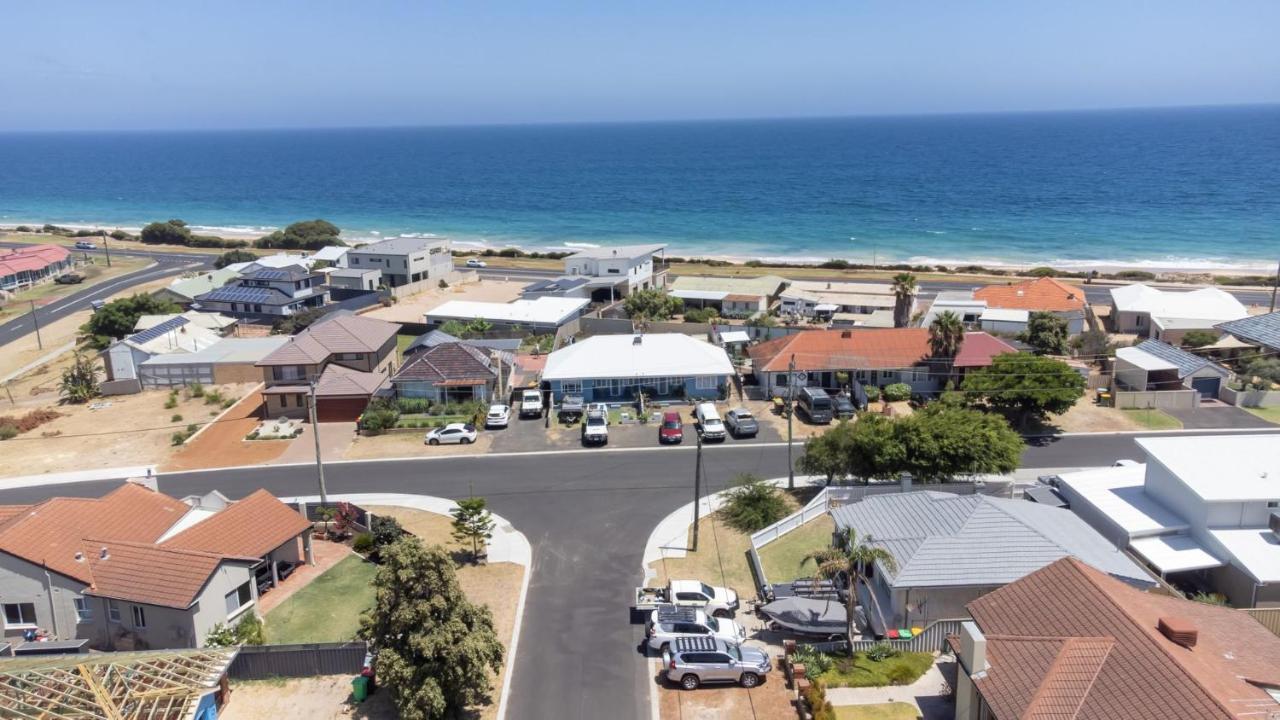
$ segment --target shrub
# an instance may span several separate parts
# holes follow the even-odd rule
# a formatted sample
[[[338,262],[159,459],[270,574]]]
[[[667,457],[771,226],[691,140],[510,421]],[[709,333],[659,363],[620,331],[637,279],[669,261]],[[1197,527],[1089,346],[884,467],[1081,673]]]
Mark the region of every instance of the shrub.
[[[906,665],[896,665],[887,669],[885,675],[892,685],[907,685],[912,683],[917,679],[917,675],[912,668]]]
[[[113,239],[121,241],[129,240],[132,236],[127,232],[123,230],[118,229],[113,231],[108,235]]]
[[[189,434],[182,431],[177,431],[171,434],[171,445],[175,446],[179,446],[185,443],[189,436]]]
[[[217,390],[211,390],[204,393],[205,403],[207,405],[220,405],[227,399]]]
[[[397,398],[396,405],[400,412],[406,414],[424,414],[430,411],[431,402],[424,398]]]
[[[31,431],[44,424],[62,416],[62,413],[50,410],[40,409],[31,411],[19,417],[9,416],[0,417],[0,425],[6,425],[14,427],[19,434]]]
[[[0,424],[0,441],[11,439],[17,435],[18,435],[18,431],[15,426],[8,424]]]
[[[864,653],[867,659],[877,662],[882,662],[898,655],[898,651],[889,644],[885,642],[881,642],[875,644]]]
[[[190,385],[188,389],[191,397],[198,398],[202,397],[206,394],[202,384],[198,382],[195,382]]]
[[[1198,348],[1214,344],[1218,341],[1218,334],[1211,331],[1207,330],[1194,329],[1184,334],[1181,343],[1183,347],[1194,348]]]
[[[180,414],[172,414],[170,421],[175,423],[183,421],[183,416]]]
[[[879,387],[872,385],[865,385],[864,389],[868,402],[875,402],[880,400],[881,393]]]
[[[395,427],[400,417],[400,411],[393,403],[380,398],[371,401],[362,415],[360,421],[361,428],[373,435],[380,434],[388,429]]]
[[[757,476],[744,474],[738,477],[736,486],[727,492],[727,500],[719,512],[726,523],[742,532],[755,532],[787,516],[788,507],[780,491]]]
[[[908,400],[911,394],[911,389],[909,385],[905,383],[895,383],[887,385],[883,389],[884,399],[889,402],[898,402]]]
[[[164,409],[172,409],[176,407],[178,403],[178,391],[175,389],[171,390],[167,399],[164,405]]]
[[[821,681],[813,681],[805,692],[804,699],[809,708],[812,720],[837,720],[833,705],[826,699],[825,686]]]
[[[804,663],[808,677],[813,678],[830,670],[833,664],[832,658],[828,655],[814,649],[808,645],[798,645],[792,656],[792,663]]]
[[[374,548],[375,544],[372,534],[365,532],[357,534],[354,538],[352,547],[354,551],[361,554],[369,554]]]
[[[380,548],[398,541],[406,532],[394,517],[375,515],[371,526],[371,537],[375,548]]]
[[[1113,279],[1136,281],[1150,281],[1156,278],[1155,274],[1147,271],[1131,270],[1118,271],[1112,275]]]
[[[713,322],[719,318],[719,313],[714,307],[707,307],[709,308],[685,310],[683,318],[686,323],[709,323]]]
[[[1030,269],[1026,274],[1033,277],[1048,277],[1050,278],[1058,276],[1060,273],[1054,268],[1046,266],[1041,266]]]

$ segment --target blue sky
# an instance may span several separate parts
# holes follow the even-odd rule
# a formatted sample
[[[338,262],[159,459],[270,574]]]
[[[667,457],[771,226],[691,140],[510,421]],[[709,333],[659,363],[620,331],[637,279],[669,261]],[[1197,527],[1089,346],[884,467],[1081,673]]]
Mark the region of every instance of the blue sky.
[[[779,2],[766,0],[609,2],[548,0],[198,1],[70,0],[63,2],[7,2],[0,11],[6,46],[0,52],[0,130],[292,127],[501,123],[893,114],[1280,102],[1280,1],[1242,0],[1223,3],[1183,0],[1042,2],[1034,0],[958,2]]]

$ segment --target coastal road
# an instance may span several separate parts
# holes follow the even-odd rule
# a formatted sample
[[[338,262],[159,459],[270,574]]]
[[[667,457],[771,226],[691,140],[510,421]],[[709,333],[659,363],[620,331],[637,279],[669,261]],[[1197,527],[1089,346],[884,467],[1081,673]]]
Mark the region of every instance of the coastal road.
[[[497,454],[416,459],[327,463],[325,472],[329,493],[374,492],[418,493],[456,499],[473,494],[487,498],[492,508],[526,535],[533,549],[532,572],[513,679],[509,718],[556,718],[576,720],[604,717],[640,720],[649,718],[649,691],[653,680],[638,648],[643,628],[630,624],[631,592],[643,580],[641,561],[648,535],[664,517],[692,500],[693,447],[642,450],[615,450],[509,455]],[[316,494],[316,469],[304,464],[162,474],[157,478],[160,490],[178,497],[216,489],[236,499],[262,487],[280,496]],[[1063,436],[1038,440],[1023,453],[1024,468],[1054,468],[1108,465],[1119,459],[1141,457],[1131,435]],[[727,445],[705,449],[706,493],[722,490],[741,472],[776,478],[786,474],[786,448],[778,445]],[[97,496],[115,486],[112,481],[0,490],[0,504],[31,503],[54,495]]]
[[[203,264],[201,258],[184,255],[157,255],[155,265],[122,275],[85,288],[45,305],[36,307],[35,318],[28,312],[0,325],[0,348],[34,331],[36,320],[44,327],[69,314],[89,308],[92,301],[106,298],[135,286],[197,268]]]

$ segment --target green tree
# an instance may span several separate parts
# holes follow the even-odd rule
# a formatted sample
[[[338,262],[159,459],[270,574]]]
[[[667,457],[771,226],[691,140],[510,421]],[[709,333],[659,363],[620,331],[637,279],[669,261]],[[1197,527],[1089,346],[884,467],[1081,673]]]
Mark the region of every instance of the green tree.
[[[300,311],[275,321],[272,326],[272,334],[294,335],[304,330],[326,315],[328,311],[323,306]]]
[[[1031,419],[1045,420],[1048,414],[1066,412],[1084,393],[1086,383],[1084,378],[1066,363],[1056,359],[1022,353],[1009,353],[994,357],[991,365],[968,373],[962,385],[963,390],[971,399],[983,401],[993,409],[1012,414],[1017,418],[1019,426],[1025,429]]]
[[[1267,390],[1273,384],[1280,384],[1280,358],[1273,356],[1265,356],[1257,355],[1242,361],[1240,375],[1247,385],[1254,389]]]
[[[904,470],[910,473],[915,481],[923,483],[945,482],[961,477],[1012,472],[1017,469],[1025,444],[1020,435],[1011,428],[1006,420],[999,416],[947,403],[933,403],[916,413],[896,421],[897,437],[903,448]]]
[[[803,474],[825,477],[827,484],[842,482],[850,478],[851,437],[854,425],[844,420],[820,435],[812,435],[805,443],[803,455],[797,460],[797,469]]]
[[[1099,358],[1113,356],[1117,347],[1116,343],[1112,342],[1108,333],[1102,330],[1096,330],[1090,329],[1073,338],[1070,343],[1070,347],[1080,356],[1086,358],[1091,361],[1095,361]]]
[[[838,545],[807,554],[801,561],[801,567],[812,561],[816,566],[816,572],[819,577],[835,580],[844,577],[852,579],[847,594],[848,635],[852,640],[858,597],[856,582],[867,583],[869,569],[877,563],[890,573],[897,572],[896,560],[888,550],[873,544],[873,539],[868,535],[860,536],[854,528],[847,528]],[[878,615],[883,619],[884,615],[874,592],[869,592],[869,596]],[[852,644],[849,652],[852,656]]]
[[[466,337],[481,337],[493,329],[493,324],[483,318],[475,318],[466,323]]]
[[[233,264],[245,262],[251,262],[256,260],[258,256],[251,252],[240,249],[234,249],[220,255],[214,262],[215,268],[221,269]]]
[[[895,305],[893,313],[894,321],[894,327],[901,328],[907,326],[911,320],[912,308],[918,288],[917,279],[913,274],[905,272],[894,276],[892,282],[892,289],[895,296]]]
[[[954,359],[959,352],[964,342],[965,331],[960,317],[954,311],[944,311],[935,317],[929,327],[929,340],[932,357],[937,358]]]
[[[684,321],[687,323],[713,323],[718,320],[720,316],[718,311],[713,307],[709,307],[698,309],[688,309],[684,311]]]
[[[726,500],[719,512],[725,523],[744,533],[751,533],[762,529],[786,517],[788,509],[786,502],[779,489],[753,474],[743,474],[736,477],[735,486],[726,492]]]
[[[1182,346],[1188,348],[1199,348],[1215,344],[1218,340],[1218,334],[1208,330],[1194,329],[1185,333],[1181,341]]]
[[[283,229],[262,237],[254,242],[255,247],[267,249],[286,249],[317,250],[326,246],[345,245],[339,238],[340,230],[336,225],[324,220],[315,220],[296,222]]]
[[[67,403],[80,404],[85,403],[101,394],[96,363],[92,356],[76,353],[72,365],[63,370],[59,388],[60,394]]]
[[[163,222],[154,222],[149,224],[142,229],[139,237],[143,244],[191,245],[192,234],[184,221],[177,219],[173,219]]]
[[[674,297],[659,289],[637,290],[628,295],[623,302],[623,306],[629,317],[634,320],[649,321],[657,321],[668,320],[683,309],[682,299]]]
[[[381,550],[381,563],[374,579],[375,605],[361,620],[360,637],[378,649],[373,665],[380,684],[388,689],[402,720],[438,720],[459,716],[464,709],[487,701],[493,689],[489,677],[502,667],[503,648],[496,635],[490,610],[469,601],[459,585],[452,560],[441,546],[425,547],[418,538],[408,535]]]
[[[768,313],[759,313],[747,319],[744,324],[748,327],[757,327],[768,328],[777,326],[777,319]]]
[[[836,441],[845,454],[845,468],[847,476],[865,481],[874,480],[896,480],[903,470],[906,462],[905,451],[897,427],[897,421],[876,413],[865,412],[859,415],[856,422],[838,424],[836,431],[846,426],[847,438]]]
[[[1066,355],[1069,348],[1069,328],[1066,320],[1052,313],[1046,312],[1032,312],[1029,317],[1026,331],[1022,334],[1021,339],[1033,348],[1035,353],[1041,355]]]
[[[496,524],[487,508],[486,499],[474,497],[460,500],[450,512],[453,517],[453,538],[460,542],[470,541],[472,548],[472,558],[474,562],[479,560],[482,541],[486,541],[492,537],[492,532]]]
[[[96,349],[104,349],[114,340],[132,334],[139,318],[145,314],[163,314],[180,312],[181,308],[177,304],[144,294],[135,294],[128,297],[111,301],[93,313],[88,321],[81,329],[89,338],[89,344]]]

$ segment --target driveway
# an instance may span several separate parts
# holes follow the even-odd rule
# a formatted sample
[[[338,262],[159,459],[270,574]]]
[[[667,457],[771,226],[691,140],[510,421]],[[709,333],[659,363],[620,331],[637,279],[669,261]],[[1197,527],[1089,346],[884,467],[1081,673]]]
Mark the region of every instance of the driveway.
[[[508,428],[493,430],[495,452],[532,452],[550,450],[582,449],[580,429],[578,425],[568,426],[557,422],[553,415],[549,427],[544,427],[545,419],[520,419],[513,416]],[[636,422],[613,422],[608,429],[608,447],[636,449],[660,446],[657,437],[658,425],[653,422],[643,424]],[[723,444],[744,444],[767,442],[778,442],[786,439],[768,422],[761,422],[759,434],[753,438],[728,438]],[[688,405],[670,407],[679,412],[684,421],[684,445],[694,445],[695,429],[692,419],[693,407]]]
[[[1214,404],[1190,410],[1165,410],[1166,413],[1179,420],[1185,429],[1220,429],[1277,428],[1277,426],[1253,414],[1234,406],[1223,404]]]

